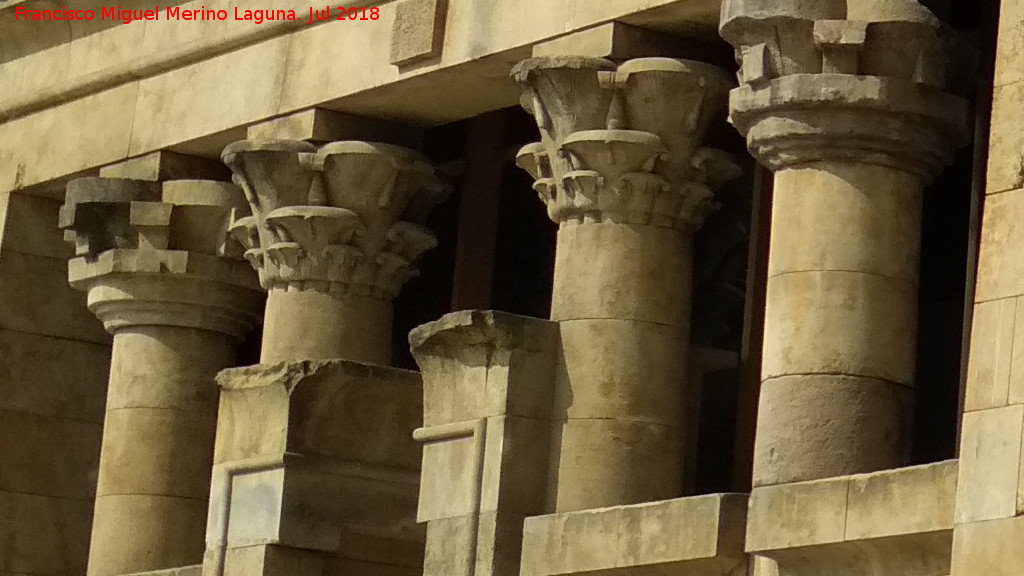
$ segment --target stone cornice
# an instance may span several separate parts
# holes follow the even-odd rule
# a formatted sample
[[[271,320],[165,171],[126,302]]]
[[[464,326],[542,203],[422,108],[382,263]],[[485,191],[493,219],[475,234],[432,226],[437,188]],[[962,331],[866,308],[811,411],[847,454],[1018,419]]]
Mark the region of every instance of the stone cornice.
[[[235,219],[230,231],[246,247],[245,256],[259,272],[262,285],[268,289],[293,289],[356,294],[385,299],[396,297],[404,283],[419,273],[413,263],[437,243],[432,233],[421,225],[434,205],[444,199],[448,192],[425,157],[412,150],[387,144],[352,141],[336,142],[317,148],[304,142],[283,140],[246,140],[230,145],[222,156],[249,200],[253,216]]]
[[[160,183],[126,179],[84,178],[69,183],[66,203],[60,210],[60,225],[67,240],[75,245],[76,255],[68,264],[70,285],[87,293],[88,305],[111,333],[130,326],[180,326],[224,333],[241,339],[262,317],[262,296],[255,278],[228,236],[228,224],[244,206],[240,189],[231,184],[211,181],[175,181]]]
[[[699,146],[713,118],[723,107],[731,81],[723,70],[701,62],[663,58],[640,58],[618,65],[608,60],[567,56],[524,60],[511,73],[523,88],[523,108],[532,113],[541,131],[542,141],[522,148],[516,162],[535,178],[535,188],[554,222],[569,224],[606,221],[674,228],[685,231],[696,230],[714,207],[714,189],[740,172],[726,153]]]

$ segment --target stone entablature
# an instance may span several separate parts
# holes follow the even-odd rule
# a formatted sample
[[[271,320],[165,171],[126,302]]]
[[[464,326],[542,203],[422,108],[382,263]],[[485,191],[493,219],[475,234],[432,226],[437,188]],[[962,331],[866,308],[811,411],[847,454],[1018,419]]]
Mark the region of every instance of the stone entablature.
[[[519,154],[516,162],[536,179],[534,187],[547,207],[550,218],[557,223],[604,222],[647,225],[695,231],[714,207],[713,193],[720,184],[739,175],[739,171],[726,152],[700,146],[705,133],[722,106],[732,82],[722,69],[696,61],[661,58],[639,58],[617,65],[610,60],[569,56],[534,58],[518,64],[511,74],[523,88],[522,106],[533,115],[541,131],[542,141],[525,146]]]
[[[447,191],[424,156],[412,150],[388,144],[353,141],[335,142],[319,148],[302,141],[277,140],[259,141],[246,140],[231,145],[224,151],[223,159],[233,171],[252,208],[253,215],[235,220],[231,231],[246,248],[245,256],[259,272],[262,285],[267,289],[308,290],[373,297],[390,301],[407,281],[418,274],[414,264],[423,253],[437,245],[433,233],[421,225],[432,207],[447,196]]]
[[[930,180],[950,161],[956,146],[966,143],[971,124],[967,100],[944,91],[955,83],[964,66],[955,65],[955,49],[962,48],[954,31],[914,0],[888,2],[885,11],[876,6],[861,6],[858,0],[836,0],[812,3],[779,2],[775,0],[729,0],[723,4],[720,35],[735,47],[741,85],[730,94],[730,120],[747,138],[752,155],[773,171],[823,160],[860,162],[903,169]]]

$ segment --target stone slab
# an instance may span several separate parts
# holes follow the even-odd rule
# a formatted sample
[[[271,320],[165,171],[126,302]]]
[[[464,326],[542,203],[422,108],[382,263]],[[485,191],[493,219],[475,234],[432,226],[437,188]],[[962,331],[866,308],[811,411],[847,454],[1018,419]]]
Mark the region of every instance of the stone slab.
[[[791,550],[889,538],[948,532],[953,529],[955,488],[958,465],[955,460],[935,464],[754,489],[751,494],[746,539],[746,551],[771,555],[780,550]]]
[[[956,518],[958,523],[990,520],[1015,516],[1018,509],[1018,496],[1024,427],[1024,404],[966,413],[963,418],[960,449],[960,469],[958,485]]]
[[[161,570],[131,574],[126,576],[201,576],[202,572],[202,565],[197,565],[195,566],[191,566],[178,568],[174,568],[166,570]]]
[[[746,495],[720,494],[528,518],[524,526],[522,576],[548,576],[591,573],[613,576],[639,576],[677,573],[698,576],[725,576],[740,573],[746,562],[743,546],[743,532],[746,515]]]
[[[1024,538],[1024,517],[1014,517],[988,521],[976,522],[956,526],[953,544],[952,576],[1017,576],[1024,565],[1024,546],[1020,546]]]
[[[953,528],[958,466],[957,460],[937,463],[872,474],[854,476],[850,479],[845,530],[845,540],[859,540],[901,535],[948,531]]]
[[[442,52],[449,0],[402,0],[397,6],[393,25],[390,58],[391,63],[397,66],[406,66],[421,61],[440,57]]]
[[[999,299],[975,304],[970,340],[970,348],[964,405],[965,411],[972,411],[1005,406],[1008,400],[1012,367],[1017,344],[1014,337],[1018,303],[1018,298]]]
[[[982,218],[976,282],[976,303],[1019,296],[1024,294],[1024,264],[1018,256],[1024,247],[1024,189],[1016,189],[987,197]],[[993,159],[998,154],[1007,153],[993,148],[991,154]],[[1020,170],[1024,170],[1024,156],[1022,156],[1022,166]],[[1020,144],[1024,148],[1024,138]]]
[[[994,86],[1003,86],[1014,83],[1024,81],[1024,65],[1017,56],[1024,50],[1024,7],[1018,2],[1001,2],[999,9],[998,42],[996,48]]]
[[[1019,130],[1014,130],[1014,125],[1019,125],[1024,117],[1024,80],[997,86],[993,90],[986,188],[986,193],[990,195],[1024,187],[1024,137]],[[989,208],[986,204],[985,213],[989,214]],[[983,228],[987,224],[983,221]]]

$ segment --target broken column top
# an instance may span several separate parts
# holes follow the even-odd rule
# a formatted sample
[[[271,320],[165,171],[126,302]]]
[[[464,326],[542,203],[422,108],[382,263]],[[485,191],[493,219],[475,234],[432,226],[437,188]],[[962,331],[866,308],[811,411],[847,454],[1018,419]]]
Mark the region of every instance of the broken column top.
[[[228,235],[229,222],[248,211],[240,190],[231,183],[202,180],[179,180],[160,183],[140,180],[109,178],[82,178],[69,183],[64,206],[60,210],[59,225],[65,232],[65,239],[75,245],[75,257],[68,263],[69,281],[75,287],[88,293],[88,307],[102,320],[108,331],[139,325],[179,326],[204,329],[242,337],[261,319],[262,298],[255,277],[241,258],[241,250]]]
[[[730,121],[743,133],[754,156],[773,171],[823,160],[862,162],[905,169],[929,180],[949,162],[954,149],[968,140],[970,124],[967,101],[949,92],[965,71],[964,59],[970,55],[953,30],[915,0],[832,0],[821,2],[761,0],[725,0],[719,33],[736,48],[740,86],[730,95]]]

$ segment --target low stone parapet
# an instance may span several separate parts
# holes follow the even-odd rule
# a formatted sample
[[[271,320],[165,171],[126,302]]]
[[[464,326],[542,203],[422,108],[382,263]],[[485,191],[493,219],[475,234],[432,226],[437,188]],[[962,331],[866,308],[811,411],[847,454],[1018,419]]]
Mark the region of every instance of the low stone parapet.
[[[775,564],[779,574],[795,576],[839,576],[869,574],[880,576],[929,576],[949,573],[957,477],[957,461],[948,461],[935,464],[814,481],[756,488],[751,493],[745,549],[766,565]]]
[[[743,494],[716,494],[634,505],[612,507],[529,518],[524,524],[522,576],[560,576],[574,574],[600,574],[604,576],[662,576],[672,574],[691,576],[738,576],[747,574],[747,557],[743,549],[743,536],[747,510],[747,496]]]

